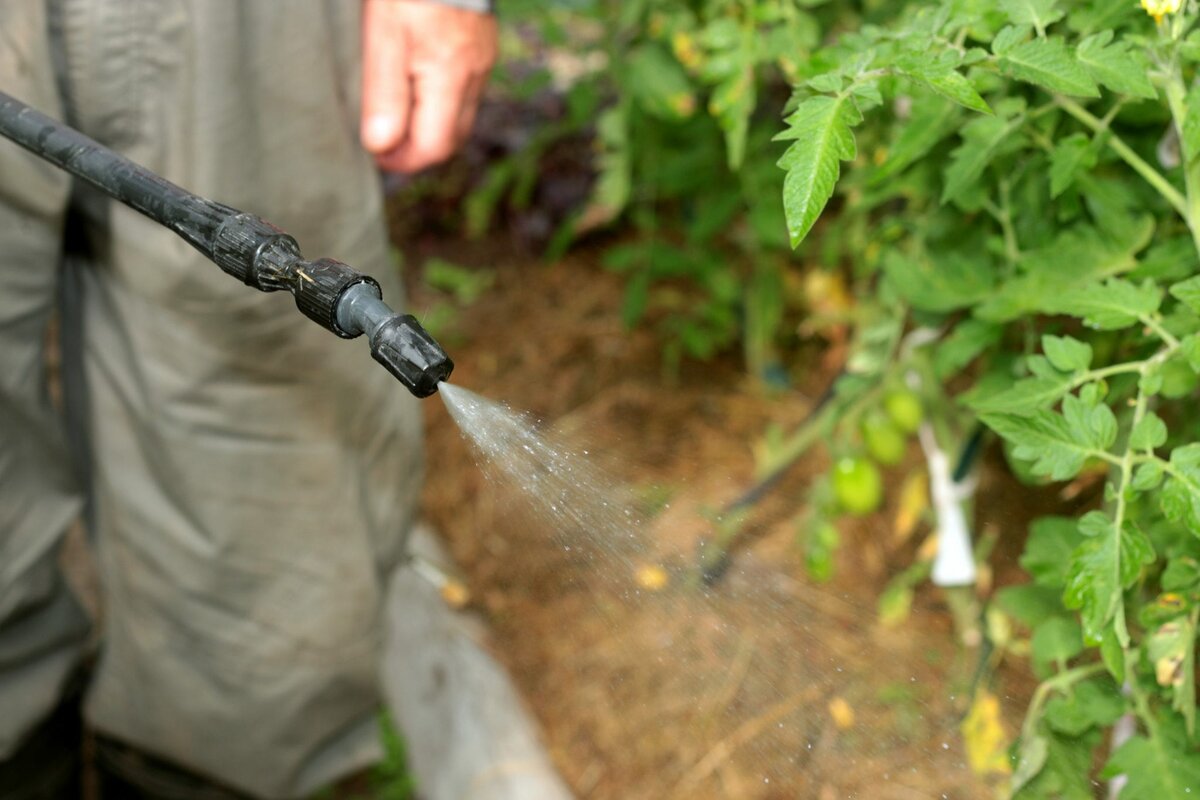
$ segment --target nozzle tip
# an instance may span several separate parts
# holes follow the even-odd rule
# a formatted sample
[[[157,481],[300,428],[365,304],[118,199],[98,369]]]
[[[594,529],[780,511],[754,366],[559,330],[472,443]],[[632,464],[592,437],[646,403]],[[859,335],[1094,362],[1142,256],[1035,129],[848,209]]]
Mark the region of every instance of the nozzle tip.
[[[418,398],[428,397],[436,392],[440,383],[449,377],[453,369],[453,362],[441,347],[413,316],[405,314],[392,317],[377,328],[370,338],[372,356],[380,363]]]

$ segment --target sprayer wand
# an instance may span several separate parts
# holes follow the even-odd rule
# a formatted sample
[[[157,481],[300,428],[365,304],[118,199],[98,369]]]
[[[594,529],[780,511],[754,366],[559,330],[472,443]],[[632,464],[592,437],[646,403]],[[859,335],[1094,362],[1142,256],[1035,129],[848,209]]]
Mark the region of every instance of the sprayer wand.
[[[175,232],[224,271],[263,292],[288,290],[303,314],[340,337],[353,338],[366,333],[372,356],[417,397],[426,397],[436,392],[439,383],[449,377],[454,363],[412,315],[398,314],[383,302],[380,286],[374,279],[332,258],[305,261],[294,238],[261,218],[190,193],[67,126],[0,91],[0,134]]]

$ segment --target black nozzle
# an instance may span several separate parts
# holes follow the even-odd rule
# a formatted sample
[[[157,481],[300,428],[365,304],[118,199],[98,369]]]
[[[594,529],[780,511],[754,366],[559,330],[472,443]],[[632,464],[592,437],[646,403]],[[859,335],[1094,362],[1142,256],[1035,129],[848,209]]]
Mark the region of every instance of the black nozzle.
[[[372,356],[409,389],[418,398],[428,397],[437,391],[439,383],[449,377],[453,369],[453,361],[412,315],[404,314],[394,316],[382,324],[370,337],[370,347]]]
[[[439,345],[412,315],[397,314],[381,300],[379,286],[373,282],[351,285],[340,296],[335,317],[337,325],[349,335],[366,334],[369,341],[372,356],[419,398],[428,397],[437,391],[439,383],[449,377],[453,368],[453,362]]]

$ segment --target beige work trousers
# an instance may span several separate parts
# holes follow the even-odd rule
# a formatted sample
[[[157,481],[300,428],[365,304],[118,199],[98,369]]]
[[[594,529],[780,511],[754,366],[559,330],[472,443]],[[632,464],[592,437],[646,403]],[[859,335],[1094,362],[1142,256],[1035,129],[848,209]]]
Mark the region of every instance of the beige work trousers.
[[[0,139],[0,757],[12,752],[54,704],[88,637],[88,621],[60,577],[56,560],[65,530],[83,509],[99,553],[104,615],[103,646],[85,706],[96,729],[265,799],[297,797],[379,757],[376,718],[383,580],[400,555],[421,477],[419,408],[398,383],[372,362],[363,341],[342,341],[301,316],[286,293],[260,294],[229,277],[173,234]],[[308,257],[333,256],[379,278],[387,299],[398,305],[402,297],[387,250],[378,177],[358,142],[360,3],[355,0],[0,0],[0,87],[196,193],[259,215],[295,235]],[[46,326],[64,295],[62,322],[68,425],[46,399]]]

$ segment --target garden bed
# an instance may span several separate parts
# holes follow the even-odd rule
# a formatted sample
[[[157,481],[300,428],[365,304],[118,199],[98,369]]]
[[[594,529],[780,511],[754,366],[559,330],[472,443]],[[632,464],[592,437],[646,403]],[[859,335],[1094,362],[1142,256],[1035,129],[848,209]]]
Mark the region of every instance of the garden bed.
[[[890,578],[911,563],[929,528],[899,540],[894,535],[895,499],[878,513],[845,523],[833,581],[819,585],[806,578],[795,527],[806,484],[826,467],[823,454],[799,464],[751,511],[725,577],[707,588],[694,580],[699,543],[712,534],[711,514],[753,481],[752,443],[770,421],[794,424],[805,418],[835,369],[814,352],[811,371],[795,389],[771,396],[749,382],[733,360],[685,364],[676,380],[664,379],[657,339],[644,328],[627,332],[618,320],[623,285],[585,249],[556,264],[543,264],[490,242],[474,245],[419,238],[402,244],[410,264],[411,308],[420,317],[437,299],[419,280],[419,265],[430,257],[495,269],[492,289],[453,317],[441,335],[457,364],[455,383],[535,415],[600,459],[647,514],[637,547],[621,560],[566,546],[513,488],[489,481],[440,403],[427,402],[428,476],[423,506],[467,574],[474,604],[494,628],[498,648],[542,725],[556,763],[579,796],[599,798],[808,797],[916,798],[992,796],[988,783],[969,768],[960,730],[980,670],[981,648],[961,647],[939,591],[919,588],[909,620],[888,628],[878,622],[877,600]],[[1030,518],[1058,500],[1050,493],[1033,503],[996,470],[985,470],[987,505],[978,511],[980,529],[997,535],[996,565],[1014,564]],[[988,689],[1002,700],[997,729],[1009,738],[1017,731],[1033,685],[1023,664],[1011,670],[1002,664]],[[923,465],[915,446],[904,463],[886,474],[891,485]],[[1015,569],[1001,568],[984,580],[1021,580]]]

